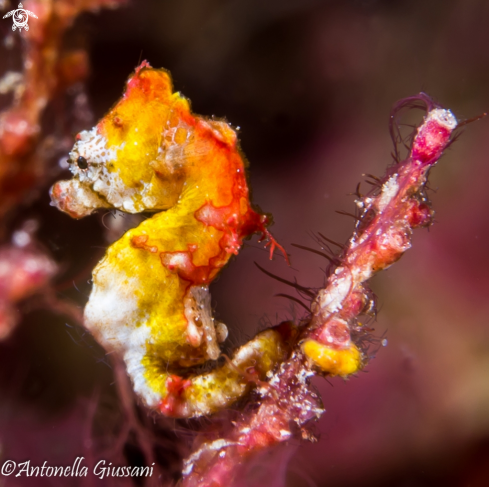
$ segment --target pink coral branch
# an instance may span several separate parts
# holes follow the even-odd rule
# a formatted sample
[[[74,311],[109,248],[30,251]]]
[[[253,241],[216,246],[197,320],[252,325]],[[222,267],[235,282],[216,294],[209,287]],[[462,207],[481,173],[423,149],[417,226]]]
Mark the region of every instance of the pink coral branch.
[[[18,320],[18,314],[16,310],[16,304],[22,300],[42,290],[57,271],[57,266],[50,258],[38,249],[30,248],[20,248],[13,246],[5,246],[0,248],[0,340],[6,339],[10,335]]]
[[[2,194],[0,201],[0,218],[9,212],[18,202],[23,200],[32,188],[40,184],[46,176],[48,162],[39,149],[43,142],[52,149],[54,139],[41,140],[41,117],[47,105],[68,88],[85,79],[89,70],[87,54],[81,49],[68,51],[63,45],[63,38],[66,31],[73,23],[78,15],[85,11],[96,11],[104,7],[115,8],[126,0],[27,0],[24,6],[38,17],[31,22],[30,29],[23,34],[25,40],[23,56],[24,70],[23,74],[8,72],[3,79],[5,84],[9,79],[16,94],[13,105],[0,114],[0,187]]]
[[[372,295],[365,284],[374,274],[396,262],[411,245],[412,229],[431,224],[433,214],[423,190],[429,169],[436,163],[449,143],[457,122],[452,113],[437,106],[424,93],[398,103],[397,109],[408,104],[414,107],[421,102],[427,107],[428,113],[413,139],[409,156],[406,160],[389,168],[383,179],[379,180],[379,187],[366,197],[359,197],[356,203],[360,212],[354,233],[340,256],[340,262],[330,275],[325,288],[319,291],[312,304],[310,318],[300,330],[289,359],[281,365],[269,382],[270,387],[262,387],[259,391],[261,396],[259,406],[252,412],[244,415],[229,435],[205,443],[186,460],[181,487],[228,486],[232,484],[245,460],[259,451],[298,436],[311,440],[315,439],[308,425],[324,412],[320,398],[310,389],[309,378],[316,373],[323,375],[348,375],[366,364],[359,337],[366,332],[358,321],[360,314],[371,314],[374,308]],[[353,348],[358,350],[359,364],[355,368],[350,355],[342,356],[341,352],[347,353]],[[395,122],[395,111],[391,118]]]

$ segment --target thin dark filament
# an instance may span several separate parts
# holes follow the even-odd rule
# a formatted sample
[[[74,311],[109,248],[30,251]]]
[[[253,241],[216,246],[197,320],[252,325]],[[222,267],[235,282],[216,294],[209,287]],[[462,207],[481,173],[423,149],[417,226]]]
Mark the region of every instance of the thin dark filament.
[[[421,109],[427,112],[438,106],[429,96],[422,92],[419,94],[405,99],[397,103],[392,109],[390,117],[390,132],[394,147],[394,158],[398,163],[400,160],[400,152],[398,147],[399,141],[406,147],[409,152],[410,148],[407,147],[402,138],[400,132],[399,123],[398,121],[400,112],[405,109]]]
[[[361,182],[360,181],[357,185],[355,192],[356,195],[360,198],[364,197],[363,196],[360,191]]]
[[[309,312],[310,312],[310,309],[300,300],[299,299],[289,295],[281,293],[277,294],[276,293],[275,297],[283,297],[291,300],[302,306],[304,308]]]
[[[379,188],[381,187],[378,182],[373,181],[365,180],[365,182],[375,187]]]
[[[476,116],[470,119],[464,120],[460,122],[458,122],[458,128],[459,128],[470,123],[472,123],[481,119],[487,116],[487,113],[483,113],[483,114]]]
[[[370,174],[366,173],[368,174],[364,174],[362,175],[370,178],[380,183],[382,182],[381,178],[378,177],[371,174]]]
[[[412,144],[412,142],[414,138],[414,132],[413,134],[402,139],[402,144],[408,152],[411,152]],[[408,139],[408,142],[406,142],[406,139]]]
[[[315,249],[297,244],[290,244],[293,246],[301,249],[306,250],[319,255],[325,258],[330,262],[337,265],[338,261],[334,258],[322,252]]]
[[[360,192],[360,187],[361,183],[362,182],[358,183],[356,188],[354,192],[350,193],[347,194],[349,195],[353,195],[359,197],[357,198],[362,198],[363,196]]]
[[[332,244],[337,246],[341,249],[345,248],[343,247],[345,246],[341,244],[330,239],[326,237],[322,234],[319,232],[318,231],[318,235],[324,240]]]
[[[397,123],[398,126],[402,126],[411,128],[412,129],[417,129],[417,126],[412,124],[401,123]]]
[[[287,280],[273,274],[263,268],[257,263],[255,261],[255,264],[262,272],[276,280],[291,286],[303,292],[311,297],[314,297],[314,295],[309,289],[298,284]]]
[[[346,212],[342,211],[336,211],[336,213],[343,215],[352,217],[353,218],[358,221],[362,220],[361,219],[361,218],[351,213]]]

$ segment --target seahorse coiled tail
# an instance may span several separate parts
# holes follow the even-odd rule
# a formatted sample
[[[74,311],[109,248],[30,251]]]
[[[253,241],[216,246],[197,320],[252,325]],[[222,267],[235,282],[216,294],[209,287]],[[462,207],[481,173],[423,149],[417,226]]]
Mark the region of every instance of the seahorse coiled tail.
[[[266,330],[238,350],[230,361],[208,373],[198,375],[184,370],[220,356],[219,343],[227,337],[226,327],[213,321],[210,302],[209,285],[232,255],[237,253],[244,238],[256,232],[269,239],[271,250],[277,245],[266,229],[267,217],[254,211],[250,203],[244,161],[239,149],[235,132],[227,123],[204,118],[192,113],[187,99],[172,90],[171,78],[165,70],[152,68],[144,61],[129,78],[122,98],[93,129],[79,134],[69,157],[70,168],[74,176],[71,180],[57,182],[51,189],[52,204],[75,218],[81,218],[100,208],[116,208],[126,212],[160,211],[133,229],[108,248],[105,256],[93,271],[93,287],[84,315],[85,325],[107,350],[119,353],[124,359],[135,390],[148,405],[172,416],[189,417],[211,413],[230,404],[246,393],[250,386],[250,376],[261,381],[288,353],[280,328]]]

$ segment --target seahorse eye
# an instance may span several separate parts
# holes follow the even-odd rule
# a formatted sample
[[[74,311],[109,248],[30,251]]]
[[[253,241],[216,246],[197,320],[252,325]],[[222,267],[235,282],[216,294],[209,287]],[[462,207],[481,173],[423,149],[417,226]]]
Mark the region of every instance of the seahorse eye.
[[[83,156],[79,156],[76,161],[79,168],[83,170],[88,168],[88,161]]]

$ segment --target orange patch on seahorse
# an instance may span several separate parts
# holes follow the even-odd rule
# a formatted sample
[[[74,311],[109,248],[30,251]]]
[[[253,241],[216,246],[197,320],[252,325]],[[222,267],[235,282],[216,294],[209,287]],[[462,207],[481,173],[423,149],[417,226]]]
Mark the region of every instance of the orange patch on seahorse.
[[[101,207],[116,208],[132,213],[147,211],[157,212],[108,248],[106,255],[93,272],[93,289],[85,311],[85,324],[105,347],[122,355],[137,392],[149,406],[161,408],[166,414],[192,416],[209,413],[241,397],[249,387],[245,374],[236,373],[232,368],[218,368],[204,376],[191,374],[184,380],[175,375],[182,367],[198,365],[208,359],[217,359],[220,354],[208,286],[233,254],[237,254],[244,238],[256,233],[267,239],[272,253],[278,245],[266,229],[270,219],[252,209],[245,171],[245,161],[239,148],[235,131],[225,122],[205,118],[192,113],[187,99],[173,91],[171,79],[166,71],[152,68],[144,61],[129,78],[124,95],[93,130],[80,133],[70,154],[70,168],[74,176],[72,180],[57,183],[52,190],[53,203],[78,219]],[[285,352],[280,334],[273,333],[257,337],[249,350],[242,348],[234,367],[250,367],[246,357],[251,357],[262,376],[273,367]],[[220,324],[220,336],[226,336],[224,324]]]

